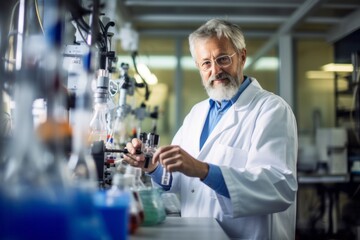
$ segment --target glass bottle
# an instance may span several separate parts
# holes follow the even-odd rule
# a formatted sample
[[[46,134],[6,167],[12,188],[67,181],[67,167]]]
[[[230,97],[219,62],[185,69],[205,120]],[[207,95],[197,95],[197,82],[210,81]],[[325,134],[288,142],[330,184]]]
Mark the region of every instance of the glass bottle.
[[[89,122],[91,115],[91,97],[90,93],[88,89],[88,78],[85,72],[79,76],[78,84],[79,86],[76,98],[75,107],[73,114],[74,123],[73,124],[73,130],[72,149],[70,157],[68,162],[68,166],[72,174],[72,179],[75,186],[88,191],[92,191],[92,192],[97,190],[97,183],[98,179],[96,166],[95,161],[90,153],[90,145],[87,140],[89,132]]]
[[[111,132],[110,137],[112,137],[114,142],[113,144],[115,147],[120,149],[126,145],[127,138],[126,129],[126,119],[119,116],[116,116],[111,128]]]
[[[138,175],[139,175],[139,171],[137,170],[140,170],[140,177],[141,175],[141,169],[139,168],[133,167],[127,164],[124,176],[130,176],[131,179],[128,181],[131,181],[129,186],[134,198],[136,202],[137,207],[139,216],[140,224],[144,221],[144,207],[142,201],[140,197],[139,192],[145,187]]]
[[[126,190],[124,178],[122,174],[117,173],[112,177],[112,186],[108,190],[96,193],[95,202],[96,206],[102,217],[106,227],[112,239],[126,239],[129,232],[129,221],[130,217],[129,210],[131,201],[132,193],[128,190]]]
[[[106,144],[107,138],[107,129],[108,131],[107,125],[106,116],[109,110],[107,103],[108,99],[109,78],[109,74],[108,70],[103,69],[99,69],[97,72],[98,75],[96,81],[96,87],[94,95],[94,114],[90,122],[91,134],[90,138],[91,142],[98,141],[103,141],[104,144]]]
[[[72,206],[71,195],[69,191],[69,176],[66,168],[63,148],[57,148],[63,143],[56,141],[51,141],[53,147],[45,146],[41,140],[33,127],[33,122],[31,111],[31,104],[34,99],[32,84],[19,84],[19,97],[16,98],[15,119],[15,132],[13,141],[10,145],[10,157],[5,164],[4,177],[2,181],[2,187],[0,195],[1,201],[0,213],[1,235],[1,239],[25,239],[30,236],[36,239],[69,239],[75,233],[71,230]],[[46,225],[46,231],[43,230]]]
[[[37,45],[48,46],[43,37],[34,46],[29,42],[30,38],[27,34],[27,22],[33,23],[36,19],[26,18],[32,15],[28,10],[33,5],[33,1],[20,1],[19,6],[24,12],[19,11],[18,28],[17,30],[22,37],[17,39],[17,48],[15,95],[14,134],[8,148],[9,156],[5,161],[0,189],[0,222],[1,228],[0,239],[26,239],[30,237],[36,239],[72,239],[73,235],[71,224],[72,218],[71,211],[72,207],[71,196],[69,192],[69,176],[65,162],[65,152],[60,138],[46,138],[46,140],[52,139],[51,143],[40,138],[34,127],[34,121],[32,113],[32,104],[42,91],[42,86],[47,90],[54,88],[46,88],[56,82],[54,76],[58,76],[57,64],[52,68],[47,68],[47,57],[53,56],[52,52],[39,51],[35,53],[32,48]],[[51,73],[46,82],[42,82],[42,77],[46,71]],[[64,129],[57,129],[53,134],[60,133]],[[39,68],[44,64],[45,69]],[[22,39],[27,40],[22,43]]]
[[[141,178],[142,176],[142,169],[140,168],[134,167],[134,171],[135,181],[134,186],[136,190],[140,190],[146,188],[145,184],[144,183]]]
[[[90,122],[90,127],[91,131],[90,140],[91,142],[98,141],[102,141],[105,143],[107,139],[107,131],[106,114],[108,110],[107,107],[106,103],[96,103],[94,106],[94,114]]]
[[[151,136],[150,134],[142,133],[140,135],[140,140],[143,142],[142,147],[142,151],[144,154],[145,160],[144,164],[144,168],[148,168],[148,166],[152,159],[153,155],[153,154],[155,151],[152,147],[152,139],[149,137]]]
[[[123,177],[124,183],[124,188],[132,194],[130,194],[131,196],[129,210],[129,223],[128,228],[129,234],[135,234],[135,233],[139,227],[142,221],[143,212],[142,214],[141,212],[140,198],[138,196],[132,188],[134,184],[135,179],[133,175],[127,174],[126,173]]]

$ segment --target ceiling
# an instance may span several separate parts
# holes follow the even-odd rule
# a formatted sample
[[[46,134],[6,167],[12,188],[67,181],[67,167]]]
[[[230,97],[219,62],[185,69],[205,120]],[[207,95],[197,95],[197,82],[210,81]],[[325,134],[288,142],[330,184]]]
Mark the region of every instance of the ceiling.
[[[133,26],[140,34],[181,35],[186,35],[192,31],[207,20],[214,17],[227,19],[240,25],[248,37],[266,37],[271,36],[279,31],[288,32],[293,32],[294,34],[303,35],[323,36],[329,34],[329,32],[353,14],[357,14],[354,19],[357,21],[357,28],[360,24],[360,0],[288,0],[216,0],[120,0],[117,4],[118,9],[117,13],[120,14],[123,21],[131,22]],[[331,40],[331,36],[326,36]]]
[[[247,38],[255,38],[268,39],[267,43],[255,54],[255,58],[260,57],[272,48],[277,42],[280,36],[289,33],[298,38],[323,38],[330,42],[334,42],[354,31],[360,28],[360,0],[255,0],[160,0],[119,0],[117,3],[117,9],[116,13],[118,17],[120,16],[122,22],[130,22],[135,30],[142,36],[186,36],[206,21],[212,18],[223,18],[240,25],[244,33]]]

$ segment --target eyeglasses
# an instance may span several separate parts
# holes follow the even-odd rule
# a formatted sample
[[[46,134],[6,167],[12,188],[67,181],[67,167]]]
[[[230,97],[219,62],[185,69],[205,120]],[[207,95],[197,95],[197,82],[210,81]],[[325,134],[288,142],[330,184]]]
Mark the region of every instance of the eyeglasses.
[[[237,53],[235,52],[231,55],[223,55],[219,56],[213,60],[219,67],[227,67],[231,65],[232,63],[232,57]],[[212,61],[210,60],[204,60],[199,66],[198,64],[199,69],[205,72],[209,71],[212,67]]]

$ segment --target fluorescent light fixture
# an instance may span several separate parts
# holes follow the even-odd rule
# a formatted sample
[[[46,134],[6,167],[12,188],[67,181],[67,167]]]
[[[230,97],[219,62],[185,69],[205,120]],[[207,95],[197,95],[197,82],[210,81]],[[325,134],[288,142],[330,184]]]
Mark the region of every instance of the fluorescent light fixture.
[[[144,62],[146,62],[150,69],[174,69],[176,66],[176,57],[174,56],[161,56],[151,55],[142,60]]]
[[[143,63],[139,63],[138,65],[137,63],[137,68],[139,73],[144,79],[148,78],[151,74],[151,72],[147,66],[148,65],[146,65]]]
[[[151,69],[171,69],[171,70],[175,69],[177,64],[176,57],[174,56],[160,56],[153,55],[149,56],[140,56],[136,59],[137,63],[137,64],[144,63]],[[195,63],[191,56],[185,56],[181,58],[181,65],[183,69],[192,70],[197,70]],[[118,56],[119,62],[121,62],[132,63],[132,59],[128,56]]]
[[[145,56],[141,56],[141,55],[135,59],[138,66],[141,62],[147,65],[150,69],[175,69],[176,67],[176,57],[174,56],[161,56],[157,55]],[[118,62],[120,63],[122,62],[129,63],[131,67],[133,62],[130,56],[126,56],[122,55],[118,57]]]
[[[158,83],[158,79],[155,74],[151,73],[145,76],[142,76],[146,83],[150,85],[154,85]],[[142,83],[143,81],[140,76],[139,74],[134,74],[135,81],[138,83]]]
[[[255,63],[254,68],[256,70],[277,70],[279,66],[279,62],[277,57],[262,57]]]
[[[306,73],[306,77],[309,79],[332,79],[334,78],[334,74],[332,72],[320,71],[307,71]]]
[[[321,68],[323,71],[332,72],[352,72],[353,70],[353,65],[351,64],[340,64],[330,63],[321,67]]]
[[[194,60],[191,56],[185,56],[181,58],[181,65],[183,69],[192,70],[197,70],[196,64]]]
[[[154,85],[158,83],[158,79],[155,74],[151,73],[151,74],[146,80],[149,85]]]
[[[140,74],[139,76],[136,72],[134,75],[134,77],[136,82],[139,83],[143,83],[143,81],[140,76]]]

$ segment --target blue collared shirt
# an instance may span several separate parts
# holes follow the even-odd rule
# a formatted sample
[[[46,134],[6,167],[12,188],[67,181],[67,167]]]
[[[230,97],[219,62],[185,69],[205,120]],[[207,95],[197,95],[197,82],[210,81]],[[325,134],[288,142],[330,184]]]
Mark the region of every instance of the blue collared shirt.
[[[220,103],[215,101],[211,99],[209,101],[210,107],[208,115],[204,125],[200,140],[200,149],[202,148],[206,141],[208,137],[211,133],[222,117],[226,112],[237,100],[243,91],[248,87],[251,82],[250,78],[246,77],[235,96],[230,100],[224,100]],[[202,181],[208,186],[213,189],[219,194],[224,196],[230,198],[230,196],[223,176],[220,167],[212,164],[208,164],[209,166],[209,171],[207,177]]]

